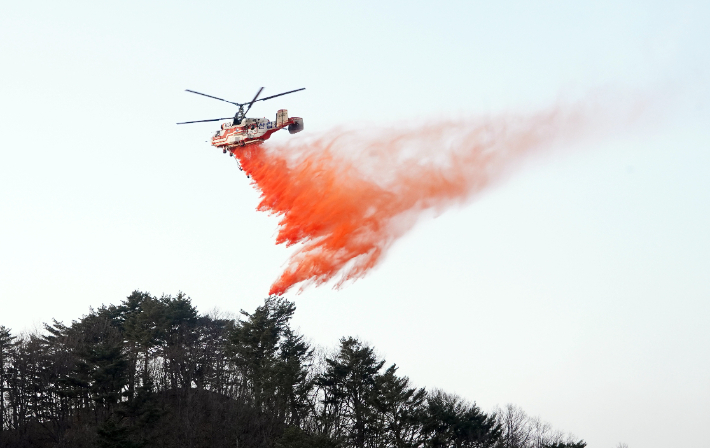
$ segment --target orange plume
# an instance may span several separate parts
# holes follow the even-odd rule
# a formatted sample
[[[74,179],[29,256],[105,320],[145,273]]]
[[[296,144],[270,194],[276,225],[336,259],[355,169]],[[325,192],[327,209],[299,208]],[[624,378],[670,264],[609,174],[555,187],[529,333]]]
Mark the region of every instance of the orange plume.
[[[276,244],[299,245],[281,275],[271,287],[270,294],[283,294],[295,285],[319,285],[336,278],[335,288],[347,281],[361,278],[380,261],[393,242],[412,227],[424,210],[439,212],[452,204],[463,203],[494,181],[514,162],[527,154],[570,138],[576,139],[584,128],[590,128],[590,114],[577,108],[557,107],[527,115],[489,117],[476,120],[451,120],[431,121],[415,126],[384,128],[365,127],[355,131],[334,130],[314,139],[293,138],[289,143],[254,146],[233,150],[243,168],[253,178],[253,185],[262,193],[258,209],[280,217]]]

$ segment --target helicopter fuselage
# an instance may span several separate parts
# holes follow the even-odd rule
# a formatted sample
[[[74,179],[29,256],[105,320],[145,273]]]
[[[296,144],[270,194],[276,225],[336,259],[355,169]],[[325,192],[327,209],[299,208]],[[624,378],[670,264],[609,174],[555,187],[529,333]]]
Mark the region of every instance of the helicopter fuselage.
[[[231,122],[223,123],[218,131],[215,132],[211,139],[211,144],[221,149],[225,152],[244,146],[251,144],[259,144],[270,138],[273,133],[283,128],[288,127],[290,133],[296,133],[303,130],[303,120],[299,117],[288,117],[287,111],[282,109],[277,112],[276,121],[271,121],[266,118],[244,118],[240,123],[235,125]]]

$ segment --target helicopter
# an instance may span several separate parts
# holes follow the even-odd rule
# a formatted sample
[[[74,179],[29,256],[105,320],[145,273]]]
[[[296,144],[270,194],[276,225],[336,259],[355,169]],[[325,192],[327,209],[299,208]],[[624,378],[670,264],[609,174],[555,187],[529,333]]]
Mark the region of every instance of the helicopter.
[[[298,133],[304,129],[303,119],[299,117],[289,117],[287,109],[280,109],[276,114],[276,121],[271,121],[266,118],[247,118],[246,115],[254,103],[258,101],[263,101],[303,90],[302,88],[258,99],[264,87],[261,87],[251,101],[247,103],[237,103],[195,91],[186,89],[186,91],[232,104],[239,107],[234,117],[220,118],[176,123],[177,125],[226,120],[231,120],[231,122],[222,123],[220,129],[215,132],[211,139],[211,145],[222,149],[223,153],[228,153],[232,157],[235,151],[244,146],[254,144],[260,144],[269,138],[274,132],[287,127],[290,134]]]

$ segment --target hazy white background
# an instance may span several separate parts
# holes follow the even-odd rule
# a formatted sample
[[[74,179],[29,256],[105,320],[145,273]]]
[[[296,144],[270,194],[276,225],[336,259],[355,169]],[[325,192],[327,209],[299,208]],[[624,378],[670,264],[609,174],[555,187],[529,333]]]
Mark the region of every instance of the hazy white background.
[[[339,125],[531,110],[599,88],[645,92],[651,99],[671,103],[663,117],[607,141],[588,143],[535,160],[470,204],[424,222],[403,238],[370,276],[337,292],[325,287],[287,296],[299,306],[294,322],[315,344],[334,346],[340,336],[355,335],[372,344],[418,385],[441,388],[469,397],[486,410],[509,402],[587,440],[590,447],[612,447],[623,441],[633,448],[710,446],[705,433],[710,416],[710,120],[707,79],[710,74],[710,4],[701,1],[493,2],[70,2],[28,1],[3,4],[0,20],[0,323],[18,332],[54,318],[68,321],[103,303],[118,303],[135,288],[159,295],[186,291],[200,311],[254,309],[262,300],[290,252],[273,244],[277,219],[254,211],[259,198],[233,160],[205,143],[215,124],[176,126],[175,122],[233,115],[232,106],[182,91],[187,88],[236,101],[248,101],[262,84],[265,96],[305,86],[308,90],[256,105],[250,115],[272,117],[279,107],[305,119],[306,132],[320,132]]]

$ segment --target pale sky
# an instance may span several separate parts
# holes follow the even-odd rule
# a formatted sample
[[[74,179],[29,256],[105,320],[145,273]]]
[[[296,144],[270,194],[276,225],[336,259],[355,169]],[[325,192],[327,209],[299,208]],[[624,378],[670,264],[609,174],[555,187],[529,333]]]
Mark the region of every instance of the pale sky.
[[[412,120],[531,110],[603,89],[644,93],[661,112],[613,138],[585,142],[533,160],[466,205],[425,220],[395,244],[385,259],[369,276],[336,292],[325,286],[289,296],[298,307],[293,323],[317,345],[334,346],[340,336],[359,335],[418,385],[459,393],[487,410],[511,402],[598,447],[614,448],[621,441],[633,448],[708,447],[705,430],[710,417],[710,108],[710,5],[706,2],[309,2],[38,2],[3,4],[0,25],[0,324],[21,332],[54,318],[67,322],[104,303],[118,303],[135,289],[161,294],[187,293],[201,312],[252,310],[261,302],[291,252],[273,244],[278,219],[255,211],[259,197],[232,159],[205,143],[216,126],[212,123],[176,127],[175,122],[233,115],[232,106],[184,92],[186,88],[237,101],[248,101],[262,85],[266,96],[302,87],[308,90],[254,105],[251,115],[272,117],[280,107],[305,120],[305,135],[341,126],[387,126]],[[282,141],[293,137],[284,132],[272,138]]]

